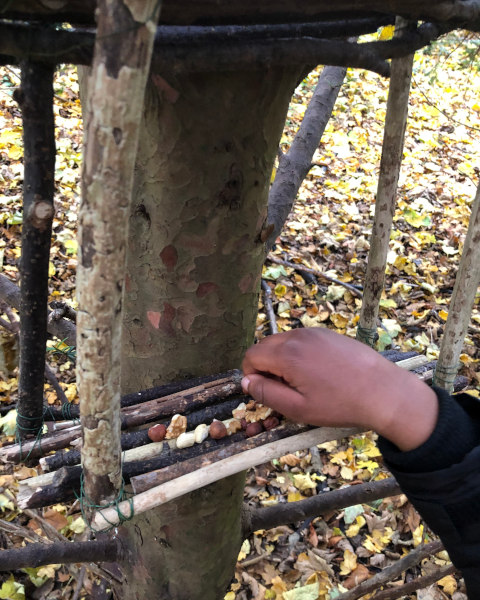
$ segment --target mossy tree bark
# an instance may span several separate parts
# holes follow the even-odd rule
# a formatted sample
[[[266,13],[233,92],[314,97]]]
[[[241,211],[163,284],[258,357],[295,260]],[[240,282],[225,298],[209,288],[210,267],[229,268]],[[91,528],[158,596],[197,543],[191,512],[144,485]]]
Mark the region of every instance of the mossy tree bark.
[[[122,375],[123,394],[171,380],[239,367],[245,349],[252,344],[264,247],[259,237],[266,218],[268,186],[288,103],[300,70],[220,73],[153,76],[147,95],[145,117],[140,137],[133,211],[131,216],[125,288]],[[119,530],[127,546],[134,549],[122,566],[125,582],[120,591],[122,598],[154,598],[182,600],[216,600],[224,597],[242,540],[240,521],[243,475],[229,478],[138,517]]]

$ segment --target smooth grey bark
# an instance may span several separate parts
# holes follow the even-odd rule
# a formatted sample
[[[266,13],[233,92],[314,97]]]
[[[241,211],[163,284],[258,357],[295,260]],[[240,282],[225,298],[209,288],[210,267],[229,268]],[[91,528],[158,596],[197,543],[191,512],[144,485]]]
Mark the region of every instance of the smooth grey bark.
[[[312,159],[331,114],[341,86],[346,74],[346,68],[326,66],[321,73],[313,95],[305,112],[304,118],[288,152],[280,156],[278,169],[269,194],[268,213],[267,224],[274,227],[267,241],[267,252],[270,250],[281,231],[295,201],[299,189],[302,183],[311,167]]]
[[[390,82],[379,176],[375,207],[375,214],[371,237],[360,318],[356,338],[373,348],[378,337],[377,324],[380,300],[384,285],[385,271],[391,231],[396,202],[397,186],[400,172],[408,110],[408,104],[414,54],[405,57],[392,60]],[[399,39],[408,34],[408,22],[399,17],[396,21],[395,37]]]

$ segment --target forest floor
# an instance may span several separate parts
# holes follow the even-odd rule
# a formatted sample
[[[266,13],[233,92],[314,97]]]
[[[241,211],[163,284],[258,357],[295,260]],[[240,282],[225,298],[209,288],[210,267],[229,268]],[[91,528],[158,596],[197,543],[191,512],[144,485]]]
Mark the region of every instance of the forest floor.
[[[380,312],[379,349],[415,350],[436,359],[479,174],[480,80],[477,39],[453,35],[416,55],[403,163],[390,250],[385,291]],[[334,110],[296,204],[272,254],[315,269],[361,288],[366,267],[383,132],[388,83],[375,73],[349,70]],[[236,574],[225,600],[329,600],[390,564],[432,536],[403,495],[386,500],[358,506],[293,525],[255,533],[243,545]],[[372,433],[322,445],[319,450],[296,452],[248,472],[245,501],[255,506],[270,506],[282,502],[293,502],[330,489],[388,477]],[[50,268],[51,299],[75,305],[76,229],[81,161],[81,112],[75,71],[66,68],[57,73],[55,107],[57,148],[55,216]],[[344,287],[318,278],[307,281],[297,271],[266,261],[263,276],[271,287],[279,329],[324,326],[354,337],[361,301]],[[23,166],[20,112],[11,95],[19,83],[18,69],[0,68],[0,272],[16,282],[20,245]],[[78,590],[79,569],[53,565],[0,576],[0,599],[103,598],[92,574],[83,572]],[[27,531],[45,536],[41,523],[18,509],[14,501],[18,482],[38,471],[22,466],[13,470],[0,467],[0,518],[14,527],[8,534],[0,526],[0,548],[21,544]],[[16,399],[17,383],[12,333],[0,327],[0,404],[8,405]],[[469,377],[471,392],[479,396],[480,312],[477,300],[461,360],[463,374]],[[70,401],[77,401],[72,349],[52,340],[49,344],[48,361]],[[286,151],[300,123],[321,69],[312,72],[298,87],[292,99],[280,148]],[[43,511],[42,518],[69,540],[86,530],[77,505],[57,505]],[[466,600],[459,577],[449,576],[432,586],[404,598]],[[443,552],[404,573],[394,583],[398,585],[447,563]],[[15,423],[11,413],[0,419],[4,442],[13,436]],[[268,321],[261,302],[256,337],[270,334]],[[46,401],[51,404],[57,403],[56,391],[46,384]]]

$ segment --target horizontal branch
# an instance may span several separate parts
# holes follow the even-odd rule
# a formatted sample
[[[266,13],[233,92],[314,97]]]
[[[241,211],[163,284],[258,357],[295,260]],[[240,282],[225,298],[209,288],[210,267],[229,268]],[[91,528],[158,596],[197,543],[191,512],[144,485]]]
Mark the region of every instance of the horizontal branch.
[[[248,537],[252,533],[260,529],[271,529],[280,525],[301,521],[309,517],[316,517],[335,510],[358,504],[364,504],[379,499],[401,494],[402,492],[397,482],[392,478],[384,480],[355,485],[329,492],[323,493],[313,497],[293,503],[279,504],[271,507],[251,509],[247,508],[244,513],[243,528],[244,537]]]
[[[358,43],[317,37],[310,34],[306,37],[285,36],[275,37],[258,36],[257,31],[252,39],[244,39],[240,35],[208,37],[205,33],[197,39],[191,33],[186,36],[186,41],[175,31],[175,44],[169,39],[168,28],[164,28],[156,38],[152,67],[153,72],[190,71],[202,71],[263,68],[277,66],[293,66],[301,64],[320,64],[368,69],[385,76],[389,76],[389,66],[386,59],[404,56],[428,44],[449,29],[425,22],[402,39],[379,42]],[[90,64],[92,56],[95,35],[93,31],[55,30],[37,26],[5,23],[0,23],[0,54],[23,59],[27,58],[56,63]],[[334,35],[339,36],[337,27]],[[347,29],[346,35],[353,35]]]
[[[472,28],[480,26],[480,2],[476,0],[438,0],[434,3],[429,0],[343,0],[338,0],[334,4],[318,0],[304,0],[300,3],[296,0],[264,0],[260,3],[256,0],[221,0],[214,2],[210,0],[163,0],[160,19],[161,23],[184,25],[199,23],[211,25],[226,23],[284,23],[325,19],[330,20],[337,19],[344,15],[376,16],[380,13],[391,15],[401,15],[409,19],[439,21]],[[16,0],[5,4],[2,14],[4,18],[12,18],[44,20],[51,23],[94,23],[95,0],[65,0],[60,3],[32,0]]]
[[[120,558],[121,550],[120,542],[114,538],[107,538],[102,540],[82,542],[55,542],[50,544],[38,543],[29,544],[24,547],[4,550],[0,550],[0,571],[11,571],[27,567],[37,567],[52,564],[61,564],[87,562],[113,562]]]
[[[254,466],[261,464],[290,452],[310,447],[330,440],[343,438],[359,431],[347,428],[338,429],[334,428],[315,428],[307,432],[255,448],[229,458],[208,465],[203,468],[182,476],[134,496],[130,501],[122,502],[114,509],[107,509],[97,512],[92,522],[92,528],[101,530],[119,522],[119,512],[128,516],[133,510],[134,514],[140,514],[176,498]]]

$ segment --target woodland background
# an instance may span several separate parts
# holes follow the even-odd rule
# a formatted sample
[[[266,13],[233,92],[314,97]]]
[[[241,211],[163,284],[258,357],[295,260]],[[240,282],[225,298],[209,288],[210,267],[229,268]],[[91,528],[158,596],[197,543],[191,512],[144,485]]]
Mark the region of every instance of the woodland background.
[[[381,314],[378,349],[415,350],[436,359],[441,334],[478,179],[480,112],[479,39],[456,31],[424,51],[416,53],[404,155]],[[389,82],[370,72],[350,69],[294,209],[272,254],[314,268],[354,286],[361,286],[365,270],[373,213]],[[367,506],[361,505],[295,526],[257,532],[243,544],[236,575],[225,600],[265,599],[308,600],[333,598],[352,585],[352,571],[357,582],[374,573],[430,536],[403,495]],[[267,506],[280,502],[292,502],[341,485],[387,477],[371,433],[348,440],[326,443],[318,450],[298,452],[250,471],[245,494],[250,504]],[[75,308],[76,228],[82,148],[81,112],[76,72],[67,66],[57,71],[55,109],[57,147],[55,215],[50,267],[50,300],[66,302]],[[267,261],[262,274],[272,292],[278,328],[325,326],[354,337],[361,301],[344,287]],[[20,249],[22,180],[23,176],[21,114],[11,95],[20,82],[17,69],[0,68],[0,225],[0,271],[15,282]],[[68,539],[86,534],[77,503],[44,509],[42,519],[18,510],[15,503],[17,481],[35,474],[34,468],[0,466],[0,517],[11,529],[0,526],[0,545],[21,544],[26,534],[52,537],[52,529]],[[0,598],[106,598],[109,593],[91,570],[53,565],[10,575],[0,574]],[[17,388],[13,333],[0,327],[0,409],[15,401]],[[50,341],[48,361],[69,401],[76,401],[74,348]],[[286,151],[298,128],[322,68],[313,72],[295,89],[280,147]],[[479,396],[479,360],[480,313],[477,300],[462,357],[462,373],[471,379],[471,392]],[[409,597],[430,600],[466,598],[453,575]],[[399,584],[446,563],[443,553],[400,576]],[[14,434],[15,416],[3,409],[0,421],[5,439]],[[260,338],[271,333],[264,307],[260,302],[256,336]],[[47,383],[47,402],[56,403],[57,392]],[[8,324],[8,311],[0,316]]]

